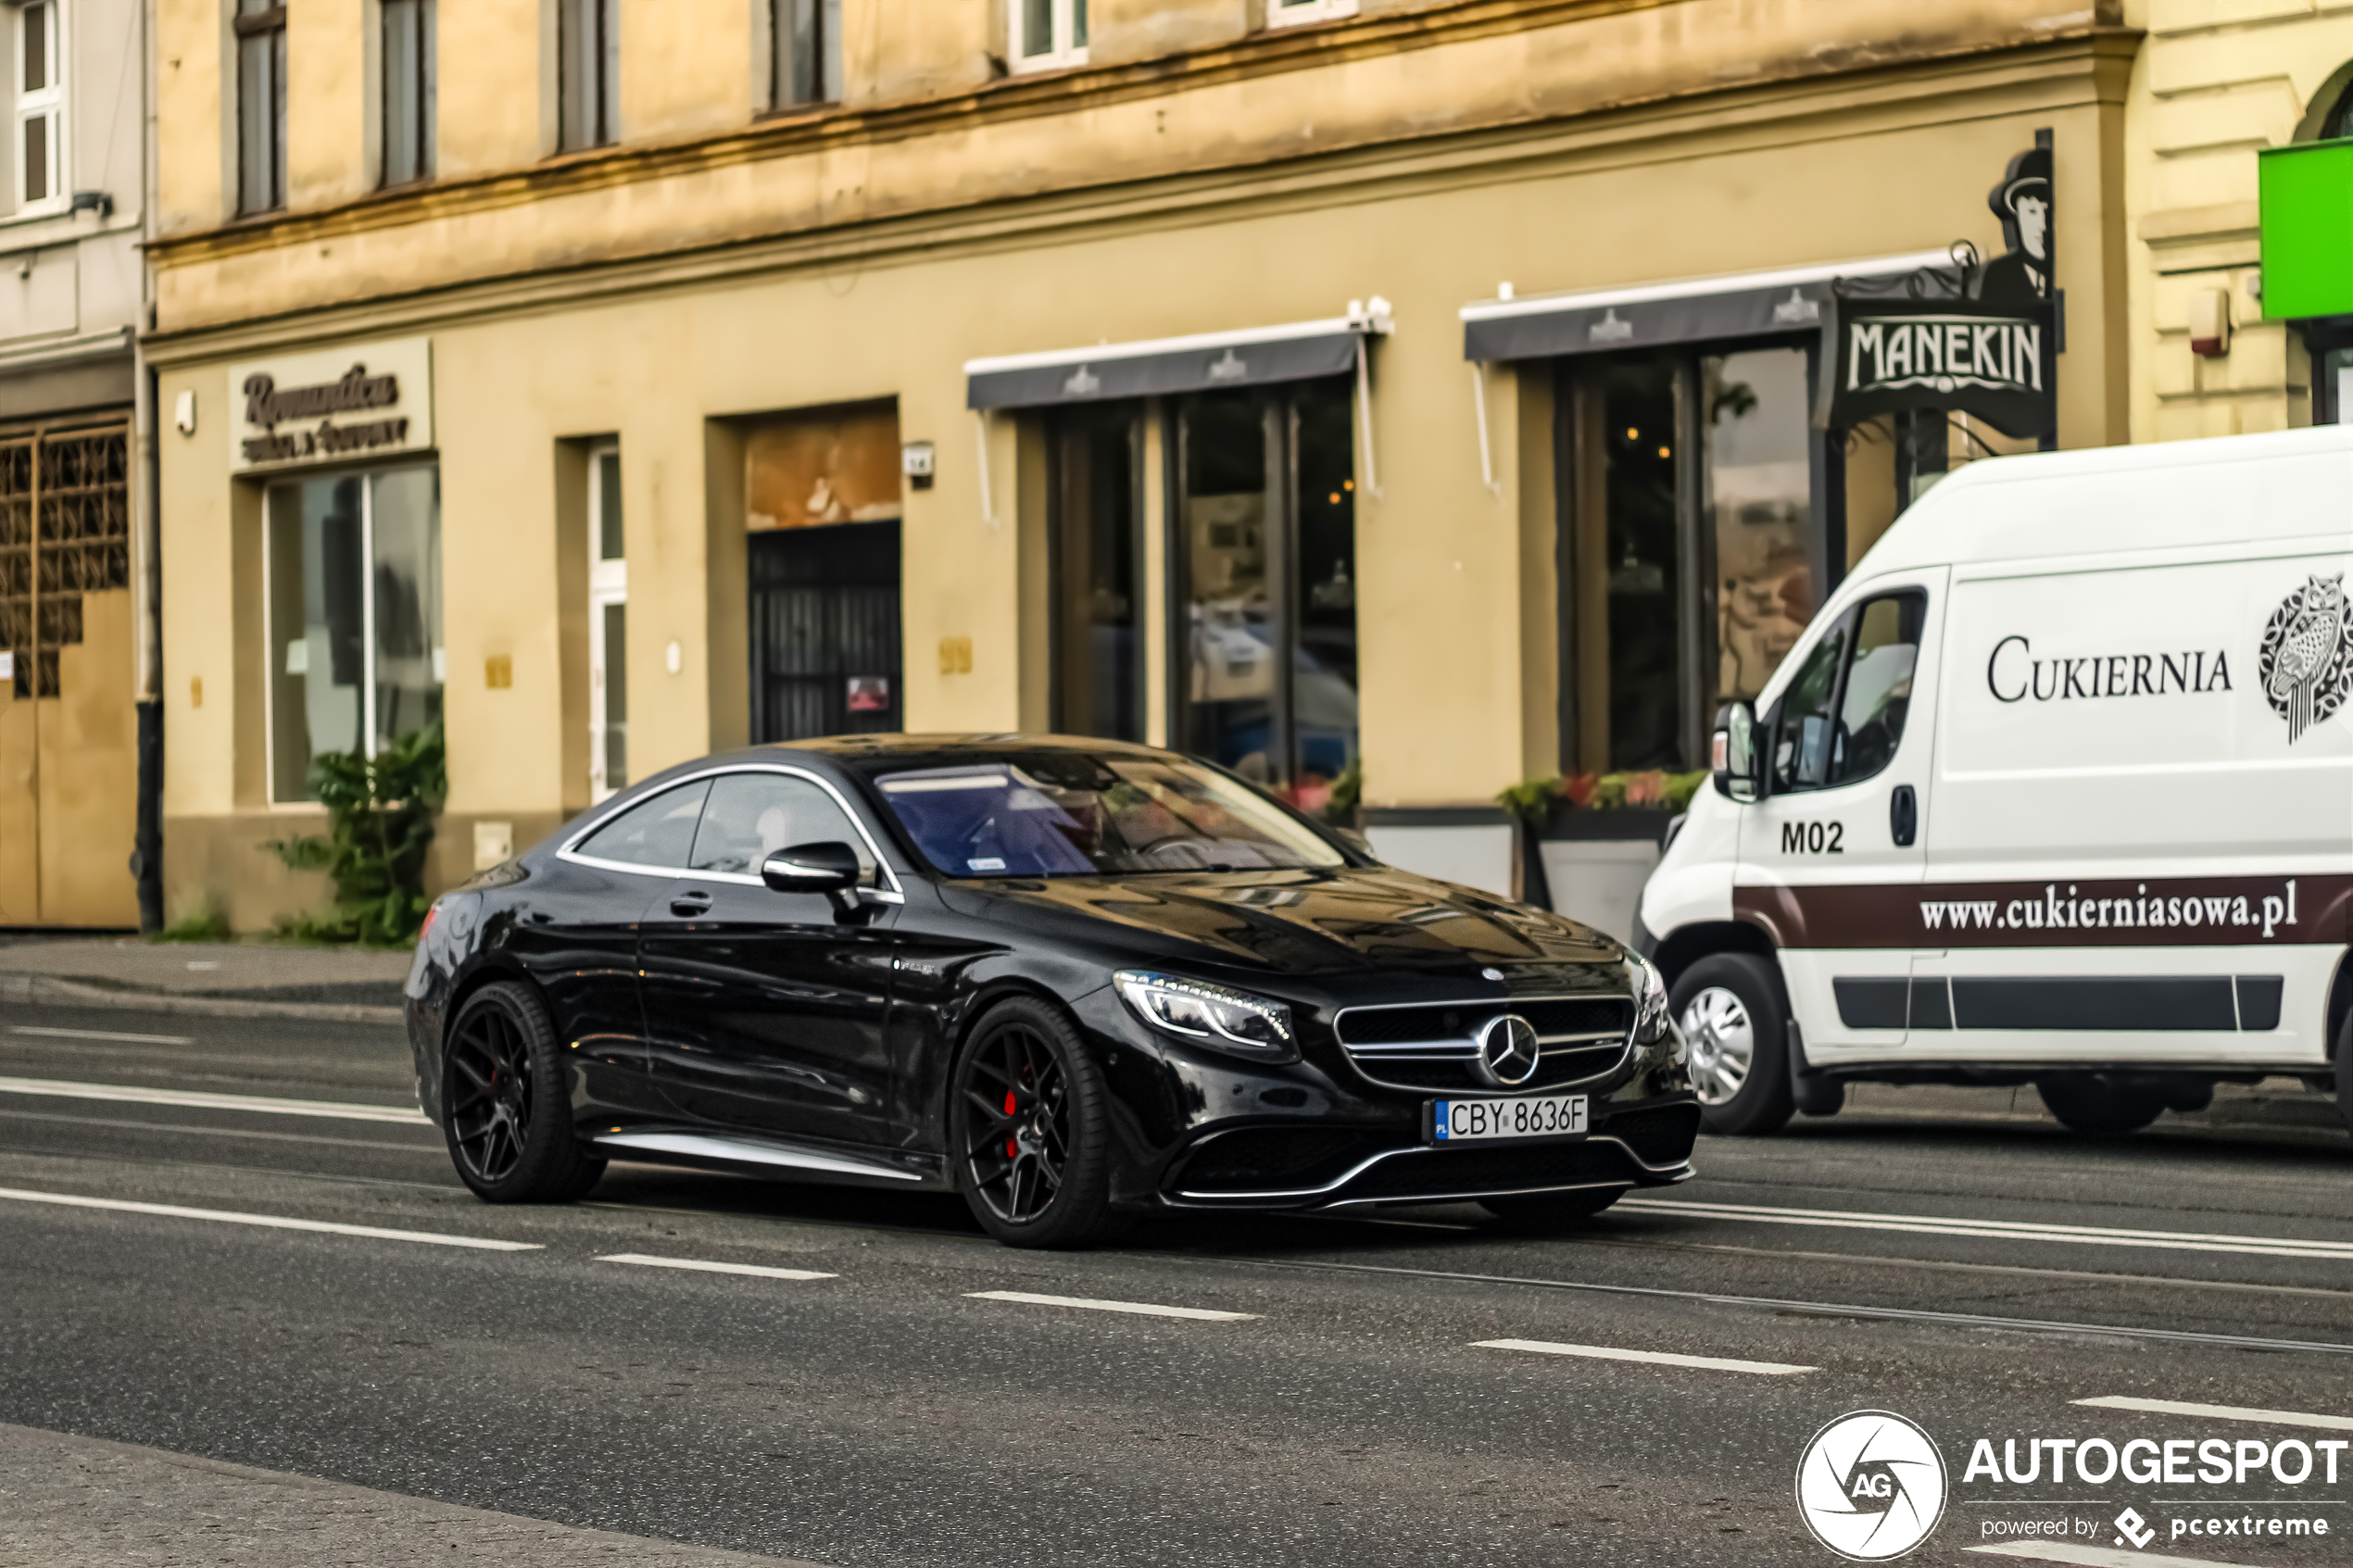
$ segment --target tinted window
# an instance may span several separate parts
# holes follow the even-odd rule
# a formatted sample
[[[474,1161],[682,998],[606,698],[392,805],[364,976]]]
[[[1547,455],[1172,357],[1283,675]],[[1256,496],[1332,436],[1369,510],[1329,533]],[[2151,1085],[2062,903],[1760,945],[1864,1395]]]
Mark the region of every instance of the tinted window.
[[[950,875],[1028,876],[1263,868],[1339,867],[1344,856],[1317,834],[1247,786],[1196,765],[1151,757],[1043,753],[878,776],[875,782],[892,811],[933,865]]]
[[[664,791],[630,808],[590,836],[576,851],[584,856],[636,865],[680,869],[686,867],[710,782],[698,781]]]
[[[821,842],[842,842],[859,854],[864,879],[871,882],[875,871],[864,841],[836,800],[819,785],[803,778],[774,772],[748,772],[724,775],[713,781],[695,839],[690,867],[697,871],[755,874],[767,857],[784,848]]]
[[[1777,792],[1801,791],[1857,782],[1879,773],[1892,761],[1905,730],[1926,608],[1926,597],[1915,591],[1869,599],[1844,615],[1818,643],[1781,699],[1775,726],[1772,788]]]

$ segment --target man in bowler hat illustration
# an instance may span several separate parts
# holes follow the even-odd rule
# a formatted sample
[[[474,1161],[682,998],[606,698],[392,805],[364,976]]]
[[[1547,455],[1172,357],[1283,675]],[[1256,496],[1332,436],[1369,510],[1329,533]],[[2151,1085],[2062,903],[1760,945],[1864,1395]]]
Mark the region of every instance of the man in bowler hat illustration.
[[[1988,205],[2001,221],[2007,251],[1984,266],[1976,293],[1988,303],[2026,305],[2046,300],[2051,295],[2053,265],[2051,152],[2039,146],[2013,157],[2003,179],[1989,194]]]

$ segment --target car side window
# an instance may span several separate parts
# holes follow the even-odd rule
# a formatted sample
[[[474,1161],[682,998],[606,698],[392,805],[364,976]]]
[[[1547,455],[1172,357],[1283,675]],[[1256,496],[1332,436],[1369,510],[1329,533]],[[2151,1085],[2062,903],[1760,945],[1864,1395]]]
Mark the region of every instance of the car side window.
[[[793,775],[764,771],[724,774],[712,782],[688,864],[693,871],[758,875],[762,861],[779,850],[810,843],[838,842],[849,845],[860,857],[862,884],[874,885],[877,871],[865,841],[836,799],[817,784]]]
[[[578,847],[576,854],[598,859],[674,870],[685,868],[710,787],[709,781],[699,780],[659,793],[625,810],[597,831]]]
[[[1877,597],[1861,605],[1855,624],[1854,648],[1841,696],[1838,743],[1829,783],[1838,784],[1860,781],[1880,772],[1892,762],[1905,730],[1926,612],[1925,595],[1912,591]]]
[[[1850,612],[1826,632],[1808,655],[1778,705],[1772,758],[1772,792],[1784,793],[1822,787],[1830,778],[1833,761],[1838,681],[1845,661],[1854,620]]]

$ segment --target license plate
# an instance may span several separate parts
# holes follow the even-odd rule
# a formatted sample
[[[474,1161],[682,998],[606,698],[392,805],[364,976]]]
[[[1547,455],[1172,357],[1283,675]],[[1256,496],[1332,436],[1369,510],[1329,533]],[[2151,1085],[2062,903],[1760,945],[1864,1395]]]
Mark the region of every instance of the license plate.
[[[1589,1098],[1582,1094],[1501,1098],[1482,1098],[1432,1101],[1432,1141],[1441,1144],[1583,1136],[1589,1130]]]

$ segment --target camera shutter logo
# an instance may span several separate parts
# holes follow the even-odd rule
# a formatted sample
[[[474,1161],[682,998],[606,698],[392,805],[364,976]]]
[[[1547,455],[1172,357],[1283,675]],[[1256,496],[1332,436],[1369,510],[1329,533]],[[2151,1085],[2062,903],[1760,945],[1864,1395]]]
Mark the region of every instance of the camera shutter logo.
[[[1536,1033],[1529,1022],[1516,1014],[1504,1014],[1491,1021],[1478,1034],[1476,1066],[1480,1075],[1496,1087],[1513,1087],[1527,1083],[1535,1073],[1541,1051]]]
[[[1902,1556],[1925,1541],[1941,1519],[1947,1500],[1948,1476],[1941,1453],[1923,1429],[1900,1415],[1880,1411],[1859,1411],[1841,1417],[1820,1429],[1807,1445],[1798,1465],[1795,1492],[1802,1517],[1818,1541],[1838,1555],[1856,1562],[1883,1562]]]
[[[2353,603],[2348,602],[2342,573],[2326,579],[2314,575],[2282,602],[2266,625],[2259,649],[2259,668],[2264,694],[2276,713],[2287,722],[2291,745],[2310,727],[2334,716],[2353,690]]]

